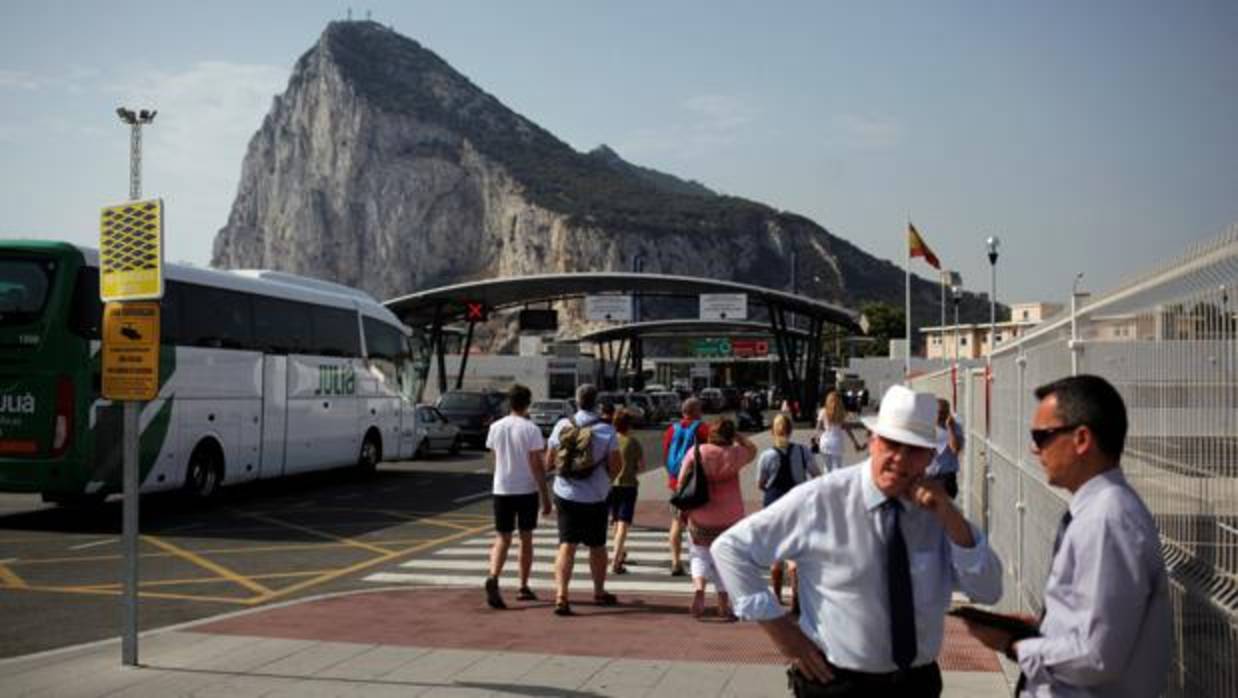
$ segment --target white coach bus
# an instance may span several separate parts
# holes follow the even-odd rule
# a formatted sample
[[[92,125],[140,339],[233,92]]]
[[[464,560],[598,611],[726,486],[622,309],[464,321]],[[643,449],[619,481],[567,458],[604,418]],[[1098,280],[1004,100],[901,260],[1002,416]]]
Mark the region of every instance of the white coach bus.
[[[416,447],[413,373],[408,329],[386,308],[361,291],[327,282],[271,271],[221,271],[166,264],[161,316],[160,387],[157,399],[144,404],[141,415],[141,492],[181,489],[197,497],[211,497],[220,486],[350,465],[365,473],[380,461],[409,458]],[[47,501],[91,503],[120,490],[122,409],[101,397],[99,269],[97,252],[63,243],[0,242],[0,478],[0,491],[41,492]]]

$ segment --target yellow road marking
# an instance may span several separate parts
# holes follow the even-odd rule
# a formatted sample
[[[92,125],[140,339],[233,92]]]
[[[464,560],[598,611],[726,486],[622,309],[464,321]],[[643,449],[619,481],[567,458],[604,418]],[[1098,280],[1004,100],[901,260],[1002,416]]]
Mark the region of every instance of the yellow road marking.
[[[151,598],[175,600],[200,601],[205,601],[238,605],[249,605],[249,599],[178,594],[159,592],[140,592],[140,598]],[[75,594],[119,596],[121,592],[117,590],[110,590],[87,587],[64,587],[28,586],[21,591]]]
[[[220,577],[201,577],[197,578],[189,578],[141,582],[140,587],[144,589],[150,587],[218,583],[232,583],[232,580]],[[251,575],[248,579],[257,580],[282,579],[292,577],[302,577],[325,574],[331,572],[331,568],[324,570],[311,570],[295,572],[270,573],[259,575]],[[106,583],[102,584],[74,586],[65,588],[97,590],[119,590],[122,586],[117,583]]]
[[[460,523],[434,518],[419,518],[415,516],[404,514],[400,512],[391,510],[378,510],[395,518],[401,518],[406,520],[460,530],[471,530],[472,526],[470,526],[465,523]]]
[[[335,570],[315,578],[286,587],[270,594],[252,599],[249,603],[255,605],[267,602],[327,582],[345,575],[354,573],[433,546],[455,541],[488,530],[491,526],[485,525],[472,529],[430,540],[403,550],[395,551],[371,560],[358,563],[348,567]]]
[[[323,549],[337,547],[353,547],[349,542],[325,541],[321,542],[281,545],[220,548],[206,548],[195,551],[201,555],[222,555]],[[109,561],[121,559],[122,555],[113,554],[104,556],[84,556],[24,559],[12,564],[16,566]],[[426,538],[412,538],[385,539],[380,542],[388,546],[398,546],[426,542]],[[175,557],[173,553],[159,552],[149,552],[138,555],[143,559],[157,559]]]
[[[336,536],[327,532],[275,518],[257,514],[242,514],[241,515],[315,536],[347,545],[362,548],[383,555],[392,554],[391,550],[350,538]]]
[[[149,536],[142,536],[142,539],[173,554],[230,580],[258,594],[267,594],[272,593],[270,589],[221,565],[194,553],[157,538]]]
[[[0,564],[0,586],[18,589],[27,588],[28,586],[24,579],[11,570],[4,564]]]

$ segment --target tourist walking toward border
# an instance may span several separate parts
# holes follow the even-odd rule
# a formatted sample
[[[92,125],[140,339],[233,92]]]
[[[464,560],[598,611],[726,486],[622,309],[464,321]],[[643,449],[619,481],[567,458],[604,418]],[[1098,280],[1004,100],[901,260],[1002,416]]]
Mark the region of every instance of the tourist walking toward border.
[[[705,444],[709,434],[709,425],[702,420],[702,405],[699,398],[690,397],[681,404],[681,420],[668,426],[663,438],[663,459],[667,472],[667,484],[671,494],[677,490],[680,468],[685,453],[690,452],[694,444]],[[671,519],[668,538],[671,560],[671,576],[684,576],[682,560],[682,534],[686,519],[685,513],[670,505]]]
[[[868,460],[812,480],[791,490],[774,504],[732,526],[712,546],[713,555],[739,618],[758,621],[779,651],[791,661],[788,675],[794,695],[939,697],[943,683],[936,660],[942,644],[945,612],[956,588],[980,603],[995,603],[1002,595],[1002,566],[978,529],[966,521],[938,482],[922,478],[935,447],[935,397],[896,385],[885,393],[877,419],[865,421],[871,432]],[[801,611],[798,623],[777,603],[764,577],[770,565],[777,559],[792,559],[798,564]]]
[[[497,609],[507,608],[499,591],[499,579],[508,556],[513,530],[519,529],[519,582],[518,599],[528,601],[537,599],[528,584],[533,558],[532,534],[537,525],[540,500],[542,516],[551,514],[551,503],[543,467],[543,453],[545,443],[540,430],[527,416],[532,397],[530,388],[515,383],[507,392],[510,409],[509,415],[491,424],[485,445],[494,453],[495,465],[492,488],[495,532],[495,539],[491,550],[489,572],[484,584],[488,606]]]
[[[618,574],[626,574],[626,539],[634,518],[634,512],[638,494],[639,474],[645,469],[645,460],[642,446],[639,440],[630,434],[632,414],[624,409],[619,409],[614,418],[614,426],[618,434],[620,455],[622,464],[619,473],[613,478],[608,499],[611,519],[614,528],[613,551],[611,558],[612,572]]]
[[[827,473],[841,468],[844,456],[844,447],[843,436],[845,432],[857,451],[863,451],[864,445],[856,440],[854,435],[847,425],[847,411],[839,394],[835,389],[827,394],[817,415],[816,434],[813,438],[814,451],[820,456],[821,469]]]
[[[808,448],[791,440],[793,429],[791,419],[780,412],[774,419],[771,429],[774,445],[760,454],[758,461],[757,484],[763,495],[763,507],[768,507],[796,486],[822,474]],[[782,592],[784,576],[784,561],[775,561],[770,570],[772,585],[779,604],[783,601]],[[785,563],[792,593],[792,613],[799,613],[795,565],[789,561]]]
[[[1093,696],[1101,698],[1149,698],[1160,695],[1166,684],[1171,658],[1171,613],[1166,572],[1156,523],[1142,499],[1127,481],[1120,466],[1128,424],[1123,398],[1107,380],[1093,375],[1077,375],[1040,386],[1034,393],[1039,402],[1031,422],[1032,453],[1040,459],[1050,485],[1067,489],[1073,495],[1058,527],[1040,622],[1027,618],[1032,636],[1021,640],[1008,631],[968,621],[968,630],[987,646],[1003,652],[1019,665],[1022,673],[1015,693],[1019,696]]]
[[[611,481],[619,472],[621,465],[619,442],[612,425],[605,422],[597,411],[597,388],[591,384],[581,384],[576,391],[578,410],[572,418],[559,420],[547,441],[547,467],[556,467],[556,453],[564,444],[561,438],[571,429],[578,434],[589,431],[587,447],[593,466],[584,477],[571,477],[557,471],[553,487],[554,501],[558,514],[559,545],[555,562],[556,599],[554,613],[561,616],[572,616],[568,593],[577,547],[582,544],[588,548],[589,565],[594,589],[593,600],[601,606],[613,606],[618,602],[615,596],[606,592],[608,508],[607,501]]]
[[[938,398],[937,431],[938,442],[934,459],[926,471],[926,476],[942,481],[950,498],[956,498],[958,493],[958,473],[960,464],[959,457],[964,447],[965,441],[963,432],[952,412],[950,402],[943,398]]]
[[[719,535],[745,516],[739,475],[742,468],[753,462],[757,452],[756,446],[745,436],[737,431],[734,420],[721,418],[711,425],[707,442],[699,447],[699,463],[697,462],[698,450],[694,447],[684,456],[679,472],[684,477],[692,468],[700,466],[707,478],[709,496],[706,503],[687,512],[688,527],[690,542],[690,560],[694,593],[690,609],[692,615],[699,618],[704,612],[706,584],[711,581],[715,586],[718,599],[718,616],[725,619],[734,619],[725,585],[717,574],[709,547]]]

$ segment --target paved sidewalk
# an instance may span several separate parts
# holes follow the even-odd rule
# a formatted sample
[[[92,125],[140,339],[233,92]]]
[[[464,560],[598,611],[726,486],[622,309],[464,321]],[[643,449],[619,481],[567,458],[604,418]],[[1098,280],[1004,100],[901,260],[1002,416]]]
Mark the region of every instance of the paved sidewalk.
[[[750,697],[787,695],[783,663],[756,624],[725,622],[713,616],[693,620],[683,594],[621,593],[619,607],[600,607],[589,603],[586,584],[574,599],[575,618],[553,616],[548,594],[533,602],[509,601],[508,611],[494,611],[485,606],[479,578],[475,588],[398,587],[325,596],[236,613],[143,634],[139,644],[140,668],[122,668],[118,640],[0,661],[0,696],[189,696],[485,696]],[[996,656],[971,639],[956,620],[948,617],[941,659],[947,696],[994,698],[1010,694]],[[637,525],[666,530],[664,474],[655,468],[643,476]],[[745,498],[756,490],[745,472]]]

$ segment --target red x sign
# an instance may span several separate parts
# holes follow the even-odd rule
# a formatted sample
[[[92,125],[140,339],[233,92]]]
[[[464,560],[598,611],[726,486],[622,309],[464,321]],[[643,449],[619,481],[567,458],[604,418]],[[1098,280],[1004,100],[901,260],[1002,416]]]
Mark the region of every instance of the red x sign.
[[[466,311],[466,320],[473,322],[480,322],[486,320],[486,309],[483,302],[465,301]]]

